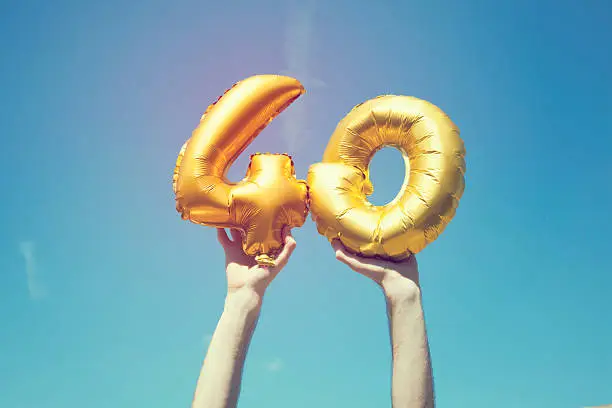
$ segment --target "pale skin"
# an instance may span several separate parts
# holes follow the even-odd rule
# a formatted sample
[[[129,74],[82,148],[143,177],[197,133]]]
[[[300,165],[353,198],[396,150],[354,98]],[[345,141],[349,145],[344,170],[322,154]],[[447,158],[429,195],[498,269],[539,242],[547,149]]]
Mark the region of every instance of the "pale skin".
[[[269,285],[287,263],[296,246],[296,242],[287,230],[285,234],[284,246],[276,261],[276,265],[270,268],[258,266],[254,259],[242,252],[240,232],[232,230],[230,239],[224,229],[218,229],[218,239],[225,251],[228,288],[224,310],[211,341],[196,387],[192,408],[236,408],[238,400],[244,364],[249,345],[259,317],[265,292]],[[360,257],[349,253],[338,240],[331,242],[337,259],[347,265],[353,270],[371,279],[381,288],[386,300],[392,349],[393,365],[391,400],[393,408],[426,408],[434,407],[433,383],[430,356],[421,298],[416,259],[412,256],[405,261],[398,263]]]
[[[434,395],[432,371],[429,347],[422,305],[417,261],[414,255],[401,262],[392,262],[375,259],[363,258],[349,253],[337,239],[331,243],[336,253],[336,258],[347,265],[353,270],[373,280],[382,289],[386,301],[393,361],[391,400],[393,408],[434,408]]]

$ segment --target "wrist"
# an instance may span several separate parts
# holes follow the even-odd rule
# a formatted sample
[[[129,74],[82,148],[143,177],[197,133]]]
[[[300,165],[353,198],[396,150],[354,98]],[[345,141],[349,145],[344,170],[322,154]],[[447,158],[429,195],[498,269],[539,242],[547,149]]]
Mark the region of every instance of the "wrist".
[[[253,314],[258,314],[261,308],[263,299],[263,295],[250,288],[240,288],[228,292],[225,301],[225,311],[235,311],[240,313]]]
[[[398,274],[390,274],[382,281],[381,285],[387,301],[394,303],[409,301],[419,301],[421,297],[421,290],[417,283],[412,280],[397,273]]]

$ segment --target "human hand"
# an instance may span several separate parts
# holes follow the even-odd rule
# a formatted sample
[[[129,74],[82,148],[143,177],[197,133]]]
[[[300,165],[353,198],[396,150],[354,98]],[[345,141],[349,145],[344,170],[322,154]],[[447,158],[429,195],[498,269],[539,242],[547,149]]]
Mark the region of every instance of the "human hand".
[[[376,283],[381,286],[387,295],[392,296],[412,295],[420,292],[418,266],[415,255],[399,262],[388,261],[375,258],[367,258],[353,254],[347,251],[339,239],[334,239],[331,244],[335,251],[336,259],[346,264],[353,270],[371,279]]]
[[[433,377],[431,369],[431,360],[422,304],[417,261],[414,255],[400,262],[395,262],[363,257],[349,253],[341,242],[336,238],[332,243],[337,259],[346,264],[355,271],[371,279],[382,287],[386,301],[393,360],[391,399],[393,407],[434,407]]]
[[[296,246],[296,242],[289,230],[284,230],[284,246],[275,261],[275,266],[271,267],[263,266],[258,265],[254,258],[245,254],[242,248],[242,238],[241,233],[237,230],[231,229],[231,235],[232,239],[229,238],[224,228],[217,229],[218,235],[218,239],[225,251],[226,270],[228,289],[228,295],[239,292],[242,288],[261,297],[268,286],[288,262],[289,258]]]

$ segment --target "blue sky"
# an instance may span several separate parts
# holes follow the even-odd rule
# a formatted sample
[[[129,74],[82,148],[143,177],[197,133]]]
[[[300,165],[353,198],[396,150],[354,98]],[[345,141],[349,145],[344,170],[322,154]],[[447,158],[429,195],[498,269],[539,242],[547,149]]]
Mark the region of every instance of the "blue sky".
[[[2,125],[0,243],[0,406],[26,408],[188,407],[208,339],[222,310],[224,294],[223,258],[213,230],[183,222],[175,211],[170,181],[176,155],[208,104],[236,81],[258,73],[291,73],[303,82],[308,92],[271,124],[238,160],[229,175],[236,181],[244,175],[249,154],[260,150],[292,153],[299,177],[304,178],[309,165],[319,160],[336,123],[356,104],[384,93],[413,95],[436,103],[458,124],[467,149],[467,187],[457,215],[441,237],[418,255],[439,407],[578,407],[612,402],[611,210],[612,58],[610,50],[612,5],[605,1],[354,1],[316,2],[260,1],[88,2],[59,0],[11,2],[0,12],[0,121]],[[269,289],[245,369],[241,407],[389,407],[390,355],[384,301],[375,285],[335,261],[332,250],[310,221],[294,233],[299,245],[290,264]],[[402,181],[403,165],[398,154],[384,149],[371,164],[376,204],[391,199]]]

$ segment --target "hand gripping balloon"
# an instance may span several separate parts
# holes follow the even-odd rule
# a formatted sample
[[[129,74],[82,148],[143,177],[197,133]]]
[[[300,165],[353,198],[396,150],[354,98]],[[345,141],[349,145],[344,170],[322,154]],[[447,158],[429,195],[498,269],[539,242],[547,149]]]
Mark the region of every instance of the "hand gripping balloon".
[[[308,212],[307,197],[307,186],[304,180],[296,180],[292,158],[285,154],[253,154],[245,178],[237,183],[228,182],[226,175],[229,167],[263,129],[273,119],[304,92],[303,86],[294,78],[274,75],[260,75],[248,78],[236,84],[207,109],[189,140],[183,145],[177,160],[173,178],[176,208],[183,218],[197,224],[216,227],[239,229],[243,235],[243,249],[246,254],[253,256],[260,265],[274,265],[274,257],[283,246],[282,227],[301,227],[304,223]]]
[[[364,256],[400,260],[420,251],[439,236],[454,215],[459,201],[464,191],[465,149],[456,126],[440,109],[428,102],[413,97],[384,95],[356,106],[337,126],[324,153],[323,161],[310,167],[308,177],[310,192],[310,208],[319,233],[330,239],[338,238],[350,251]],[[393,146],[403,153],[406,169],[404,183],[394,200],[383,206],[373,206],[365,197],[374,191],[369,178],[369,163],[375,152],[385,146]]]

